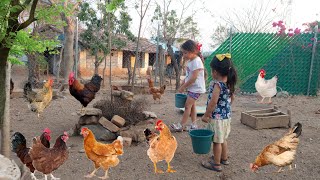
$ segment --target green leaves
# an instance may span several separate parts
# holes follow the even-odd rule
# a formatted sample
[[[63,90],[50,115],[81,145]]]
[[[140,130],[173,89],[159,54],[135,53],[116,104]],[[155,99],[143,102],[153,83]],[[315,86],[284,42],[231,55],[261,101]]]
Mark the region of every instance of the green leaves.
[[[11,36],[15,36],[14,41],[12,41],[10,52],[9,60],[14,64],[21,64],[19,63],[20,61],[16,58],[28,53],[42,53],[46,51],[46,50],[51,51],[53,52],[51,53],[55,53],[54,48],[56,48],[59,44],[59,42],[55,40],[44,40],[39,37],[35,36],[31,36],[29,32],[22,30],[17,32],[17,34],[12,33]]]
[[[112,1],[108,4],[106,4],[106,11],[109,12],[113,12],[125,1],[123,0],[109,0]]]

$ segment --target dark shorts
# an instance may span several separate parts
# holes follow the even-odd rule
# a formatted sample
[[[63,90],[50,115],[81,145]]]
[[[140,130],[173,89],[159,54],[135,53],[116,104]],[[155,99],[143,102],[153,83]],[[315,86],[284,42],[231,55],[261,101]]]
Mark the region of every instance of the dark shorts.
[[[199,93],[195,93],[188,91],[187,95],[192,98],[196,100],[200,97],[201,94]]]

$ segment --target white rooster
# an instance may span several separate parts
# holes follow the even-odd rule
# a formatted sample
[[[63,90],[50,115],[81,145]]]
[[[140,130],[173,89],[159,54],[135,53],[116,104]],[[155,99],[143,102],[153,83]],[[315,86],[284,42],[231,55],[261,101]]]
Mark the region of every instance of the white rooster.
[[[255,88],[262,98],[263,99],[259,102],[262,103],[265,98],[269,98],[269,102],[267,103],[272,103],[271,98],[277,94],[276,84],[277,84],[278,77],[276,76],[269,80],[265,80],[264,78],[266,74],[265,70],[261,69],[256,82],[255,84]]]

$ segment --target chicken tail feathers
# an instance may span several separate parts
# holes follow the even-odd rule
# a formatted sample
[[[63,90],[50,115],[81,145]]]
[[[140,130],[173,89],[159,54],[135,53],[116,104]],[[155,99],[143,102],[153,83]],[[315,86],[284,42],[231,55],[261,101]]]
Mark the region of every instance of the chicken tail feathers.
[[[27,82],[24,86],[24,90],[23,88],[24,92],[24,95],[27,96],[29,91],[30,93],[32,90],[32,86],[30,82]]]
[[[295,124],[293,128],[293,133],[297,134],[296,135],[296,139],[297,138],[301,135],[302,131],[302,124],[298,122],[298,123]]]
[[[21,145],[25,147],[26,147],[26,140],[24,136],[19,132],[15,132],[11,139],[11,141],[12,151],[16,153]]]
[[[148,137],[152,134],[151,130],[147,128],[147,129],[144,130],[144,133],[147,140],[148,140]]]

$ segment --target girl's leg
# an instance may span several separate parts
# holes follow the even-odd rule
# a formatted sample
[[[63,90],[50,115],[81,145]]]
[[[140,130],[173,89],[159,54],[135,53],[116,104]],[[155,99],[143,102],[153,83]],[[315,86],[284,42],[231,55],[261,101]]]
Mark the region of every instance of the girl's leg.
[[[185,110],[181,121],[181,125],[184,126],[185,126],[190,115],[193,104],[194,106],[195,100],[196,99],[191,98],[193,97],[188,96],[185,104]]]
[[[227,151],[228,153],[227,145],[227,141],[225,140],[223,144],[222,142],[222,148],[221,159],[225,161],[227,160],[228,156]]]
[[[214,151],[213,149],[214,157],[214,164],[220,164],[222,151],[222,144],[220,143],[214,143],[213,147]]]
[[[196,107],[196,100],[192,106],[191,110],[191,114],[190,114],[193,125],[196,121],[197,116]]]

